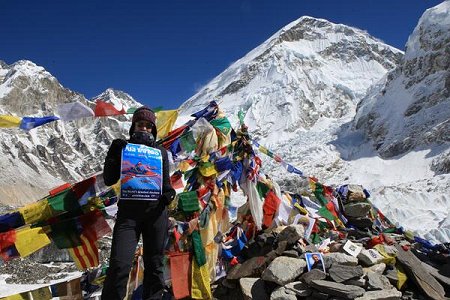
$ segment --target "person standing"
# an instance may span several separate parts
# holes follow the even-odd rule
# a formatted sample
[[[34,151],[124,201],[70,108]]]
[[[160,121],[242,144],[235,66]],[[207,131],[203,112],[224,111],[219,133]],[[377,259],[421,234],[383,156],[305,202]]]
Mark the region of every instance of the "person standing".
[[[127,143],[140,144],[155,148],[161,151],[162,163],[162,193],[158,200],[139,200],[119,199],[117,217],[113,232],[113,236],[109,266],[103,288],[101,300],[124,299],[128,278],[136,248],[141,235],[143,240],[144,277],[143,284],[143,299],[161,299],[165,288],[163,273],[163,258],[168,229],[168,211],[167,207],[174,198],[176,194],[170,183],[168,155],[165,149],[155,143],[157,134],[155,113],[149,108],[144,106],[135,111],[132,118],[132,124],[129,131],[130,139],[127,141],[123,139],[114,139],[108,151],[104,165],[104,183],[109,186],[114,184],[120,179],[121,167],[121,154]]]

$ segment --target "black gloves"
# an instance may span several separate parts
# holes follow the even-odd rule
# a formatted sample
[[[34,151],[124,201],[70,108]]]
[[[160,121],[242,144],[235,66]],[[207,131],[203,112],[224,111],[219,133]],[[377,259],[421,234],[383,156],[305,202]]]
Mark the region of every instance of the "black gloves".
[[[174,199],[176,194],[175,190],[172,189],[163,193],[160,199],[160,201],[162,201],[164,205],[168,206]]]
[[[122,139],[114,139],[108,151],[107,156],[108,157],[114,158],[118,157],[120,158],[122,150],[127,144],[127,141]]]

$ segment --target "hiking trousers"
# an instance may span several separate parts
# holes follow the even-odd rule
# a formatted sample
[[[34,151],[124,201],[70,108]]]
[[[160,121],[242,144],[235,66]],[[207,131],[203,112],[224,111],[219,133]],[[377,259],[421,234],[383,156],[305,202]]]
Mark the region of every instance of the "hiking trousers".
[[[118,203],[118,210],[117,219],[114,227],[113,236],[109,266],[103,288],[101,300],[123,300],[126,293],[128,278],[139,239],[142,233],[143,243],[144,277],[142,299],[161,299],[165,287],[163,275],[163,261],[165,244],[167,239],[168,225],[168,216],[167,207],[160,201],[156,206],[152,203],[148,201],[130,200],[123,200]]]

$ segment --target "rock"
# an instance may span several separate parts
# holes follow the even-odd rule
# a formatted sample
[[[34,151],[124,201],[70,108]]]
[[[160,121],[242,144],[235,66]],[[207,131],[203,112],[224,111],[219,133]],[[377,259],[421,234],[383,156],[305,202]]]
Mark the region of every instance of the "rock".
[[[369,291],[365,292],[363,296],[357,298],[354,300],[394,300],[401,299],[402,295],[403,294],[399,291],[395,289],[391,289],[389,290]]]
[[[398,251],[397,255],[397,259],[401,264],[404,268],[408,278],[412,279],[423,292],[429,297],[433,299],[444,299],[445,293],[444,289],[440,283],[423,267],[420,260],[413,254],[409,251],[404,251],[399,245],[395,245]]]
[[[287,241],[288,245],[292,245],[296,243],[299,239],[304,237],[304,229],[303,225],[289,225],[283,230],[279,233],[277,238],[279,243],[282,241]]]
[[[322,270],[316,269],[312,269],[312,270],[301,275],[300,280],[308,285],[311,285],[311,281],[316,280],[322,280],[326,278],[326,272],[325,274]]]
[[[358,278],[362,276],[363,276],[363,268],[360,266],[349,266],[338,264],[332,264],[331,268],[329,270],[329,274],[332,279],[336,282],[340,283],[347,280],[352,279]]]
[[[346,216],[355,218],[368,216],[367,215],[372,207],[370,203],[366,202],[354,202],[356,203],[351,203],[344,205],[344,213]]]
[[[329,296],[328,294],[317,291],[313,291],[312,295],[312,299],[317,300],[326,300],[330,297]]]
[[[367,284],[367,280],[364,278],[360,278],[356,279],[351,279],[341,283],[344,283],[342,284],[358,286],[364,288],[365,288]]]
[[[359,218],[351,217],[347,217],[349,223],[360,229],[364,229],[372,227],[373,223],[373,222],[370,218],[366,217],[357,217]]]
[[[284,287],[280,287],[278,288],[277,288],[272,292],[270,296],[270,300],[297,300],[295,293],[289,290]]]
[[[352,256],[342,253],[328,253],[323,255],[324,260],[326,265],[328,265],[327,261],[331,261],[331,264],[337,263],[343,265],[355,266],[358,265],[358,259]]]
[[[362,249],[357,258],[363,264],[367,266],[371,266],[382,262],[383,261],[383,257],[377,250],[373,249]]]
[[[386,268],[386,264],[384,263],[379,263],[381,264],[376,264],[370,267],[366,268],[363,269],[365,276],[369,271],[374,272],[379,274],[383,274]]]
[[[366,292],[363,288],[357,286],[347,285],[341,283],[337,283],[329,281],[321,280],[313,280],[311,283],[312,287],[320,291],[321,292],[340,297],[348,299],[353,299],[357,297],[361,296]]]
[[[241,278],[239,281],[240,286],[245,300],[249,300],[252,299],[257,300],[261,299],[268,300],[270,296],[266,293],[265,289],[265,285],[263,280],[258,278]]]
[[[387,277],[383,275],[373,272],[369,271],[367,275],[368,283],[368,289],[371,290],[383,290],[390,289],[394,288],[390,283]]]
[[[273,260],[272,262],[262,274],[262,279],[269,281],[274,282],[282,286],[293,281],[297,277],[302,274],[306,265],[306,261],[302,259],[280,256]]]
[[[257,257],[253,257],[249,259],[244,262],[233,267],[229,272],[226,278],[230,280],[235,280],[246,277],[260,277],[261,274],[267,266],[266,258],[262,256]]]
[[[280,255],[284,256],[296,258],[300,257],[299,256],[298,252],[295,250],[287,250],[285,251]]]
[[[299,281],[295,281],[297,282],[292,282],[286,285],[285,288],[294,292],[297,297],[305,297],[309,296],[312,292],[311,288],[307,287],[309,286],[304,283]]]
[[[434,277],[445,287],[450,290],[450,277],[442,274],[440,274],[439,270],[438,270],[431,266],[423,262],[421,262],[423,266],[426,270],[430,272],[430,274]]]
[[[364,201],[366,198],[366,194],[364,193],[364,189],[361,185],[349,184],[348,187],[347,200],[350,201]]]
[[[329,245],[329,251],[332,252],[340,252],[343,246],[343,244],[342,243],[338,243],[334,242]]]
[[[288,243],[287,241],[280,241],[282,242],[278,242],[278,245],[276,251],[277,255],[279,256],[286,250]]]

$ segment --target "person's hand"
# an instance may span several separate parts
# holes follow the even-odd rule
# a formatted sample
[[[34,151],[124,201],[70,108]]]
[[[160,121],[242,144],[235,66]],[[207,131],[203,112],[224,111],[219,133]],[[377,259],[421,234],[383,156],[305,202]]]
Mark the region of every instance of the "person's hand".
[[[127,141],[123,139],[114,139],[108,151],[107,156],[108,157],[115,157],[119,156],[120,157],[122,150],[127,144]]]

